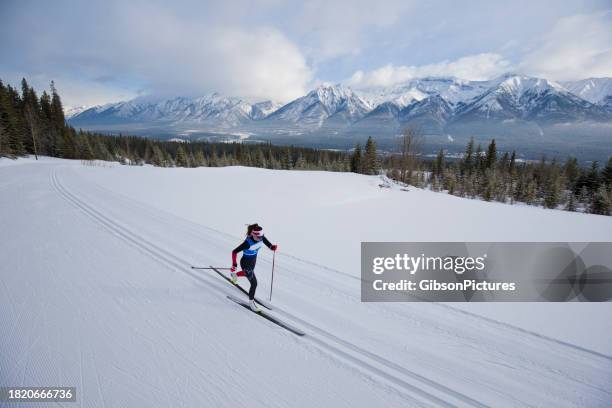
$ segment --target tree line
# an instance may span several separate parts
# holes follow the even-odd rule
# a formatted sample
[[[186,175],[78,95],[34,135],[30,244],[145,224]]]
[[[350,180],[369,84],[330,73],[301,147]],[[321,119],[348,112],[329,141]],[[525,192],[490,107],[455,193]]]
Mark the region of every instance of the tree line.
[[[276,169],[292,169],[342,171],[351,171],[351,156],[345,152],[332,151],[290,146],[275,146],[270,143],[250,144],[243,143],[179,142],[162,141],[141,137],[119,135],[113,136],[75,129],[66,123],[61,99],[52,81],[49,92],[45,91],[39,96],[24,78],[21,83],[20,91],[9,85],[5,85],[0,79],[0,156],[13,158],[26,155],[42,155],[70,159],[116,161],[123,164],[136,165],[148,164],[166,167],[187,167],[240,165]]]
[[[467,144],[464,154],[459,158],[448,158],[445,151],[441,149],[434,160],[422,160],[420,150],[422,139],[414,129],[406,129],[400,141],[400,153],[387,158],[385,165],[389,177],[405,183],[438,191],[443,191],[456,196],[513,204],[517,202],[554,209],[561,209],[605,215],[610,215],[612,210],[612,156],[603,167],[596,161],[588,167],[580,166],[576,158],[570,157],[563,163],[554,158],[548,161],[545,157],[538,161],[517,160],[516,152],[499,152],[494,138],[485,149],[471,138]]]

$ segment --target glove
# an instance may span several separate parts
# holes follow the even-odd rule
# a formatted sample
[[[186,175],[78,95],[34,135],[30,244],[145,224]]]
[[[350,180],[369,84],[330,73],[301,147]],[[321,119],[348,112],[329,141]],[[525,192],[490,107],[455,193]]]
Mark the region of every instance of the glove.
[[[272,245],[271,248],[272,251],[276,251],[278,249],[278,245]]]
[[[237,267],[237,266],[235,263],[230,269],[231,272],[235,272]]]

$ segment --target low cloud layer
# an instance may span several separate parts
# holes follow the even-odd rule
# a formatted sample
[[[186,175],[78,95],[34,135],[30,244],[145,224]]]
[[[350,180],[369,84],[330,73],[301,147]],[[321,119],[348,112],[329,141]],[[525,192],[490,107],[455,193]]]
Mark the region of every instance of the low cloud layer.
[[[345,82],[356,88],[384,87],[390,86],[416,78],[429,77],[454,77],[467,80],[486,80],[500,75],[512,69],[512,64],[498,54],[486,53],[477,55],[460,58],[454,61],[445,61],[438,63],[419,66],[399,66],[387,65],[369,72],[357,71]]]
[[[520,65],[521,69],[532,74],[559,80],[570,80],[591,77],[612,77],[612,11],[604,11],[599,13],[575,15],[559,19],[550,32],[540,38],[530,51],[526,55]]]
[[[13,70],[24,69],[23,75],[38,78],[37,82],[47,76],[49,80],[55,77],[60,86],[63,79],[72,84],[90,82],[91,89],[84,88],[82,92],[89,92],[105,84],[111,89],[129,82],[130,94],[148,93],[158,95],[198,95],[215,91],[228,95],[260,100],[268,98],[284,101],[303,95],[313,74],[299,48],[276,28],[267,26],[245,27],[238,24],[220,24],[212,18],[199,19],[187,16],[153,2],[110,2],[89,8],[79,4],[66,15],[54,14],[55,10],[50,10],[50,16],[43,16],[44,10],[35,9],[15,10],[14,17],[22,23],[23,32],[32,33],[27,38],[16,32],[11,33],[12,40],[20,46],[20,61]],[[58,22],[56,28],[42,27],[39,23],[50,19]]]
[[[54,78],[67,105],[74,106],[109,102],[143,95],[160,96],[194,96],[214,92],[256,100],[270,99],[284,103],[302,95],[318,83],[344,81],[356,88],[392,85],[419,76],[449,76],[474,80],[488,79],[510,71],[560,80],[612,75],[612,8],[606,0],[540,0],[519,0],[509,3],[475,0],[466,4],[445,0],[434,3],[409,0],[379,0],[374,4],[365,0],[346,0],[295,2],[275,0],[226,0],[222,1],[178,0],[174,2],[105,0],[40,2],[24,0],[1,2],[0,49],[0,78],[15,84],[25,75],[38,88],[45,87]]]

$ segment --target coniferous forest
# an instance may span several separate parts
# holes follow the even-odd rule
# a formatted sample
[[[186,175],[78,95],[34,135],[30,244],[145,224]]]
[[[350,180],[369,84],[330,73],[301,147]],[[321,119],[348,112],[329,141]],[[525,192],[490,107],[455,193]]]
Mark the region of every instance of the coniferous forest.
[[[0,81],[0,156],[14,158],[26,155],[42,155],[70,159],[115,161],[128,165],[148,164],[164,167],[187,167],[240,165],[273,169],[293,169],[339,171],[375,175],[383,171],[393,180],[418,187],[441,191],[458,196],[510,204],[521,203],[555,209],[610,215],[612,210],[612,156],[604,166],[594,161],[589,167],[581,166],[576,159],[571,157],[562,162],[555,158],[536,162],[517,159],[515,152],[498,152],[495,140],[491,141],[485,150],[472,139],[468,143],[464,154],[459,158],[447,158],[443,149],[434,160],[425,158],[419,148],[419,139],[413,130],[408,129],[400,139],[399,152],[389,152],[380,156],[373,138],[369,137],[363,148],[358,144],[350,153],[292,146],[275,146],[269,143],[244,143],[174,142],[131,136],[113,136],[75,129],[66,123],[60,96],[52,82],[49,90],[39,95],[23,78],[20,91]]]
[[[491,141],[485,150],[480,144],[476,146],[473,137],[468,143],[464,154],[459,158],[447,158],[444,150],[440,150],[434,160],[421,160],[417,149],[409,148],[399,154],[390,156],[385,162],[388,177],[404,183],[437,191],[443,191],[456,196],[511,204],[518,203],[540,206],[545,208],[584,212],[610,216],[612,208],[612,156],[603,167],[596,161],[589,166],[580,166],[576,158],[569,157],[562,163],[555,158],[548,160],[544,157],[538,161],[518,160],[515,152],[498,152],[495,140]],[[410,140],[399,145],[415,144],[415,140],[409,132],[403,136]]]

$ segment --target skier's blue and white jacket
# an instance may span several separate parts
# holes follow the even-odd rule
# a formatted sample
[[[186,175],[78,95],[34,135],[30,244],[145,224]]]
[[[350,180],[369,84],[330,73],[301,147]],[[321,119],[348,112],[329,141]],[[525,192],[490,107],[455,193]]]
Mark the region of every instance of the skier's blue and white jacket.
[[[250,258],[256,257],[259,250],[264,245],[265,245],[272,250],[272,245],[268,239],[264,236],[258,241],[249,236],[248,236],[242,244],[237,247],[232,251],[233,258],[234,264],[236,254],[242,251],[243,253],[243,257]]]

